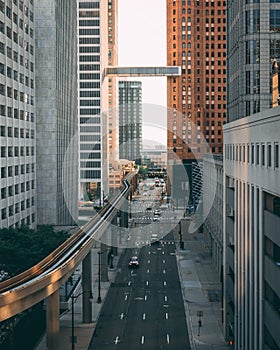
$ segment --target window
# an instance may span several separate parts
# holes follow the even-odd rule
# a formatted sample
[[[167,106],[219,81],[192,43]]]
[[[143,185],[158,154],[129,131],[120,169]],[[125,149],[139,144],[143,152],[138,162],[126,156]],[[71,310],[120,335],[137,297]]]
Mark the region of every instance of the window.
[[[276,10],[272,9],[274,10],[270,10],[270,31],[279,32],[280,28],[280,10]]]
[[[275,168],[279,168],[279,144],[277,143],[275,143],[274,148],[274,162]]]
[[[267,159],[268,167],[271,167],[272,159],[272,148],[271,144],[268,144],[267,151]]]
[[[265,146],[263,143],[261,146],[261,165],[264,166],[265,164]]]

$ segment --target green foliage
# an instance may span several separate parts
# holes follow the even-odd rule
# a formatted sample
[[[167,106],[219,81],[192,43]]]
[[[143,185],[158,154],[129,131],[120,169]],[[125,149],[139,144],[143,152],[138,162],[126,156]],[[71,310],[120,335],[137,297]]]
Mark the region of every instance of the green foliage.
[[[147,168],[146,168],[143,166],[139,166],[138,174],[140,174],[144,180],[146,179],[148,171]]]
[[[52,226],[39,226],[37,232],[25,226],[19,228],[5,229],[0,230],[0,269],[5,270],[11,277],[18,274],[33,266],[49,254],[69,237],[69,234],[65,231],[55,231]]]

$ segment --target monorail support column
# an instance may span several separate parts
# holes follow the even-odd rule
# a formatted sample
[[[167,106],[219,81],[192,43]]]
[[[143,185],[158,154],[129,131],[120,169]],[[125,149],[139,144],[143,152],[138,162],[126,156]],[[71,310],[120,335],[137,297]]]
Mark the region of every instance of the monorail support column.
[[[60,329],[59,314],[59,290],[56,290],[54,293],[49,296],[46,300],[46,311],[47,343],[47,349],[50,350],[56,350],[60,348],[59,339],[60,339],[59,334]]]
[[[82,279],[83,301],[83,323],[91,323],[92,321],[92,287],[91,289],[92,283],[92,252],[90,251],[83,261],[82,264]]]
[[[128,203],[127,199],[126,199],[123,204],[122,208],[121,209],[121,227],[122,227],[128,228]]]
[[[101,254],[100,258],[101,262],[100,262],[101,280],[103,282],[107,282],[108,280],[108,268],[107,270],[108,264],[108,246],[105,244],[101,243],[100,247],[101,251]]]
[[[111,253],[115,256],[117,256],[118,255],[117,242],[118,228],[117,215],[116,215],[112,218],[111,223],[111,248],[112,246]]]

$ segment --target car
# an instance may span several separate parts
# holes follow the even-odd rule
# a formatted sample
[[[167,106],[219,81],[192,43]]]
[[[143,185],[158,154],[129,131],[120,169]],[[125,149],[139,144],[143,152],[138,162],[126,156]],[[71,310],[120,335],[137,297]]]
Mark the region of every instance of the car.
[[[129,264],[129,267],[139,267],[139,261],[137,256],[132,256],[130,259],[128,266]]]
[[[152,234],[151,237],[151,241],[150,239],[151,245],[158,244],[159,244],[159,238],[157,234]]]
[[[160,210],[156,209],[154,212],[155,217],[156,216],[160,216],[161,214]]]
[[[160,221],[160,218],[158,216],[154,216],[153,219],[154,222],[159,221]]]

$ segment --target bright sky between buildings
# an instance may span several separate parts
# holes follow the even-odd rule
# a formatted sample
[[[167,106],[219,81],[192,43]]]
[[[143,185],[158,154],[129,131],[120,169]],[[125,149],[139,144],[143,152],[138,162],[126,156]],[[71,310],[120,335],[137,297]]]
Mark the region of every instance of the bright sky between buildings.
[[[166,66],[166,0],[119,0],[118,33],[119,66]],[[129,78],[135,80],[142,80],[142,98],[143,104],[154,104],[165,107],[166,105],[166,77],[160,77],[156,78]],[[156,139],[161,143],[166,144],[166,131],[157,130],[155,134],[155,128],[145,126],[145,114],[143,117],[143,140],[148,139],[154,140],[156,134]]]

